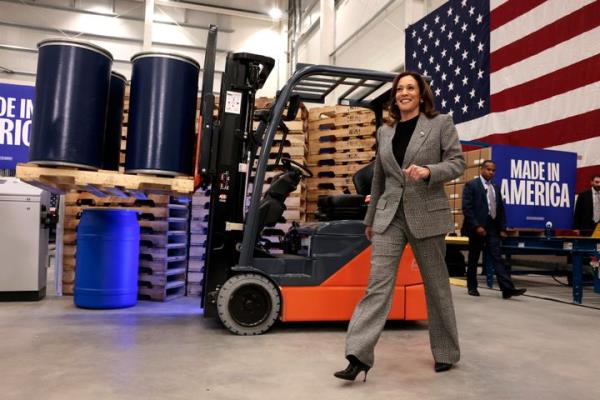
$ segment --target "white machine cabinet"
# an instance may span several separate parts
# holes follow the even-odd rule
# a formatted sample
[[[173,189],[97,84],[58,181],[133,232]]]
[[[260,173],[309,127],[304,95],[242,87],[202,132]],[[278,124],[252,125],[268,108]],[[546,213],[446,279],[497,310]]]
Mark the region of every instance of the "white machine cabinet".
[[[48,241],[49,229],[42,223],[50,204],[50,193],[25,183],[16,178],[8,177],[0,177],[0,301],[13,301],[40,300],[45,296],[48,259]]]

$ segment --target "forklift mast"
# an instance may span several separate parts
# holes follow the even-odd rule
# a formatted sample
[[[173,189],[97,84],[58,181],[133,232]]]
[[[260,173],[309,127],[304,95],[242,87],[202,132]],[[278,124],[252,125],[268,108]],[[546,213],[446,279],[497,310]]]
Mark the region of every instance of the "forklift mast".
[[[232,53],[227,56],[225,72],[222,78],[219,105],[219,120],[215,125],[211,121],[212,110],[203,104],[202,154],[200,164],[200,171],[203,175],[203,181],[211,183],[209,218],[207,237],[206,264],[204,282],[203,291],[204,295],[202,305],[205,309],[205,317],[215,317],[216,309],[209,305],[213,303],[209,296],[214,296],[220,286],[229,276],[230,267],[237,264],[239,256],[239,244],[242,239],[244,220],[245,202],[251,166],[259,144],[254,137],[252,128],[255,94],[264,84],[274,65],[274,60],[268,57],[247,53]]]

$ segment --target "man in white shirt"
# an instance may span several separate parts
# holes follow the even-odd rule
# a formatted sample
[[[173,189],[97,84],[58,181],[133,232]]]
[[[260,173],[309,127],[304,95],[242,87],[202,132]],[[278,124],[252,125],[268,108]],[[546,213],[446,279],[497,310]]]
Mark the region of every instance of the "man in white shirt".
[[[516,289],[502,259],[500,250],[501,238],[505,230],[505,217],[504,206],[499,187],[491,181],[497,169],[495,163],[490,160],[486,160],[481,164],[480,176],[466,183],[463,192],[462,207],[464,218],[462,233],[469,237],[469,252],[467,270],[467,278],[468,294],[472,296],[478,296],[476,270],[481,251],[485,248],[491,257],[499,285],[504,299],[524,294],[527,289]]]

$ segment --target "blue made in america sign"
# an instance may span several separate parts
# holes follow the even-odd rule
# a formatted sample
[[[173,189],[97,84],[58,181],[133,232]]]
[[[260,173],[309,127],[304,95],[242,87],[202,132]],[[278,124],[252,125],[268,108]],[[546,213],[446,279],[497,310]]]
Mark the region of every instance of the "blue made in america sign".
[[[17,163],[28,161],[28,157],[33,113],[34,87],[30,86],[4,83],[0,83],[0,169],[15,169]]]
[[[502,145],[493,145],[492,150],[492,159],[496,163],[497,171],[494,180],[500,187],[505,204],[507,227],[520,228],[544,228],[546,222],[551,221],[554,228],[565,229],[571,229],[572,225],[575,190],[577,153]]]

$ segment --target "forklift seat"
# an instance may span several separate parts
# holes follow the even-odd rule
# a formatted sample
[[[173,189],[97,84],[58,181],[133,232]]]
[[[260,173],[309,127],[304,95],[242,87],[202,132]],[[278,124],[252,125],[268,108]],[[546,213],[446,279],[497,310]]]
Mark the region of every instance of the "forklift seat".
[[[356,172],[353,177],[353,183],[358,194],[346,194],[327,196],[323,196],[318,199],[318,210],[316,214],[317,219],[322,221],[339,220],[359,220],[363,219],[366,213],[367,207],[365,203],[365,197],[370,194],[374,163],[372,162]]]
[[[286,208],[284,203],[289,194],[295,190],[300,181],[302,175],[297,171],[293,170],[284,172],[275,176],[272,180],[269,188],[263,197],[259,205],[258,218],[258,232],[261,232],[264,227],[271,227],[280,222],[287,222],[283,218],[283,214]]]

